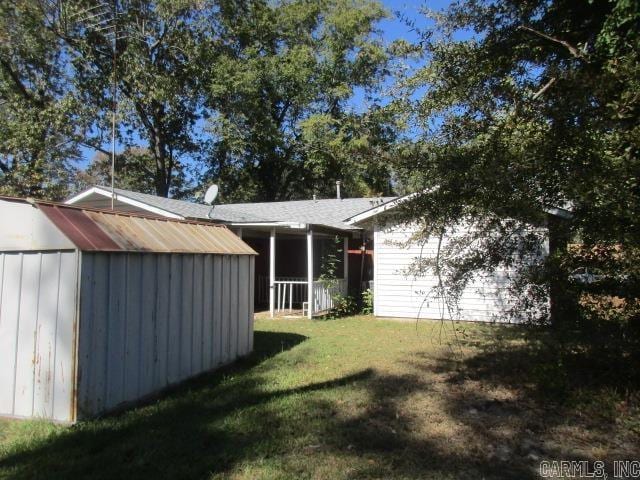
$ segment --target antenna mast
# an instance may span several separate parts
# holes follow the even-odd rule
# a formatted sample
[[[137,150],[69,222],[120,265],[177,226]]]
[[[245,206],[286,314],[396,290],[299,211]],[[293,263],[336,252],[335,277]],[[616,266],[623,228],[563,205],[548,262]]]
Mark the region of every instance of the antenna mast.
[[[51,23],[57,23],[64,33],[72,26],[78,26],[82,29],[101,33],[107,41],[111,42],[112,68],[112,76],[111,95],[112,99],[111,144],[111,166],[110,170],[111,184],[111,209],[114,210],[115,188],[116,133],[118,105],[117,70],[117,41],[127,36],[118,32],[117,19],[119,13],[118,0],[99,0],[93,5],[68,15],[64,0],[43,0],[43,5]]]
[[[116,136],[116,127],[117,105],[118,100],[117,95],[117,76],[116,72],[117,64],[117,41],[118,37],[117,24],[117,0],[113,0],[113,11],[112,20],[113,24],[112,47],[113,72],[112,73],[112,99],[113,103],[112,110],[112,144],[111,167],[111,210],[114,210],[115,193],[114,188],[115,180]]]

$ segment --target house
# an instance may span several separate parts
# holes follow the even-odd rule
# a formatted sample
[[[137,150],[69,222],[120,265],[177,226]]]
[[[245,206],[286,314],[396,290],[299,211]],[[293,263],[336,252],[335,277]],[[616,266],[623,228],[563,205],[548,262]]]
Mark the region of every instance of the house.
[[[213,221],[225,224],[239,236],[259,254],[255,264],[255,297],[257,308],[267,305],[272,316],[277,312],[301,308],[309,318],[327,311],[332,307],[335,293],[357,292],[371,278],[371,254],[369,231],[345,222],[347,218],[392,200],[396,197],[310,200],[275,202],[227,204],[211,206],[119,189],[115,189],[113,201],[115,210],[141,212],[169,218]],[[68,204],[93,208],[111,208],[111,188],[95,186],[67,200]],[[341,259],[338,263],[337,280],[329,284],[320,280],[323,260],[332,249],[337,237],[340,241]]]
[[[393,212],[407,197],[335,199],[236,204],[209,206],[116,189],[113,198],[115,208],[140,211],[176,218],[210,219],[227,224],[259,254],[256,264],[256,302],[268,302],[271,314],[298,304],[310,318],[325,311],[332,306],[332,298],[335,293],[358,293],[372,283],[374,292],[374,314],[378,316],[408,318],[441,318],[444,306],[441,300],[432,296],[436,279],[429,275],[417,277],[407,274],[407,269],[418,256],[435,255],[435,238],[420,246],[410,240],[416,228],[395,222]],[[509,294],[509,271],[500,271],[479,278],[462,293],[457,319],[463,320],[488,321],[506,320],[502,313],[514,303]],[[339,270],[339,282],[329,287],[318,278],[323,253],[336,236],[343,239],[343,260]],[[106,208],[112,200],[110,188],[94,187],[68,200],[74,204]],[[566,210],[554,209],[547,213],[560,216],[566,214]]]
[[[504,313],[516,305],[516,300],[509,289],[516,267],[500,268],[490,274],[477,275],[464,289],[453,308],[444,301],[438,288],[439,280],[435,272],[427,272],[418,276],[406,273],[417,259],[436,258],[440,239],[434,237],[417,240],[418,226],[414,223],[399,222],[393,212],[412,195],[395,199],[360,213],[346,220],[348,224],[372,231],[374,246],[374,279],[373,283],[374,315],[383,317],[447,319],[493,322],[506,322],[515,320]],[[442,241],[444,245],[449,239],[445,237]]]
[[[136,401],[192,376],[228,363],[249,353],[253,346],[253,276],[255,252],[225,226],[132,213],[104,211],[46,202],[0,197],[0,214],[3,224],[0,237],[0,416],[34,417],[70,422],[97,415]]]

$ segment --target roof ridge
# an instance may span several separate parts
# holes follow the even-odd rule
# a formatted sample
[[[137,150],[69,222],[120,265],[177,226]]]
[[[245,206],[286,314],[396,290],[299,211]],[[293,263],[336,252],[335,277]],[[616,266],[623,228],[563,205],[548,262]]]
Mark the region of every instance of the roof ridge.
[[[309,199],[281,200],[248,202],[222,203],[216,205],[218,206],[223,206],[246,205],[287,203],[306,202],[342,201],[357,200],[378,200],[396,198],[393,194],[388,196],[355,197],[335,198]],[[115,191],[130,193],[152,197],[184,203],[191,205],[207,207],[207,204],[186,200],[160,196],[153,194],[118,188],[114,188]],[[104,190],[110,191],[112,187],[101,185],[95,185],[96,188],[100,188]]]
[[[224,204],[218,204],[221,205],[231,206],[236,205],[252,205],[261,204],[259,205],[278,204],[292,203],[311,202],[316,203],[328,201],[338,201],[361,200],[381,200],[387,198],[397,198],[394,196],[390,196],[388,197],[359,197],[337,198],[317,199],[281,200],[274,201],[254,202],[244,202]]]

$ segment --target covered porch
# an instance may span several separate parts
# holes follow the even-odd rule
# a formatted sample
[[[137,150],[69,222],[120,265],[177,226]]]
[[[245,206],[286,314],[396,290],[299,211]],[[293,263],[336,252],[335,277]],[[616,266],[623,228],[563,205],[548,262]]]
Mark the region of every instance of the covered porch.
[[[254,249],[259,253],[255,265],[255,295],[256,311],[268,308],[269,316],[301,314],[309,318],[325,314],[333,308],[335,295],[347,295],[349,274],[349,240],[355,233],[313,225],[278,222],[266,224],[233,224],[229,227]],[[326,263],[329,258],[332,266],[331,278],[326,278]]]

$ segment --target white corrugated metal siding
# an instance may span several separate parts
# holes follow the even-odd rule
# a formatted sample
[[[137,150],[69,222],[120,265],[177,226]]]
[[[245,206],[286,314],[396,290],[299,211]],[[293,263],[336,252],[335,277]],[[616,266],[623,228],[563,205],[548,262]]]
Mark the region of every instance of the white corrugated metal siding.
[[[76,251],[59,251],[55,252],[0,252],[0,415],[23,417],[41,417],[71,422],[74,418],[73,392],[75,383],[74,373],[77,276],[78,258]]]
[[[253,255],[110,253],[82,252],[81,275],[78,392],[78,418],[94,415],[135,400],[192,376],[230,362],[252,351],[253,323]]]
[[[0,416],[38,417],[70,422],[97,414],[136,400],[195,375],[233,361],[251,352],[253,345],[253,283],[254,251],[225,227],[195,222],[174,221],[104,212],[95,212],[49,203],[0,197],[0,215],[6,225],[0,232]]]
[[[407,243],[415,232],[409,225],[395,226],[391,225],[386,227],[375,226],[374,237],[374,314],[378,316],[409,318],[429,318],[433,319],[450,318],[450,313],[446,308],[441,299],[434,295],[434,288],[439,284],[436,275],[425,275],[416,277],[405,272],[417,258],[436,257],[438,240],[433,237],[423,244],[413,242]],[[514,303],[508,292],[509,278],[510,271],[504,270],[489,276],[475,279],[464,291],[459,302],[459,312],[453,312],[453,319],[481,321],[508,321],[502,313]]]

